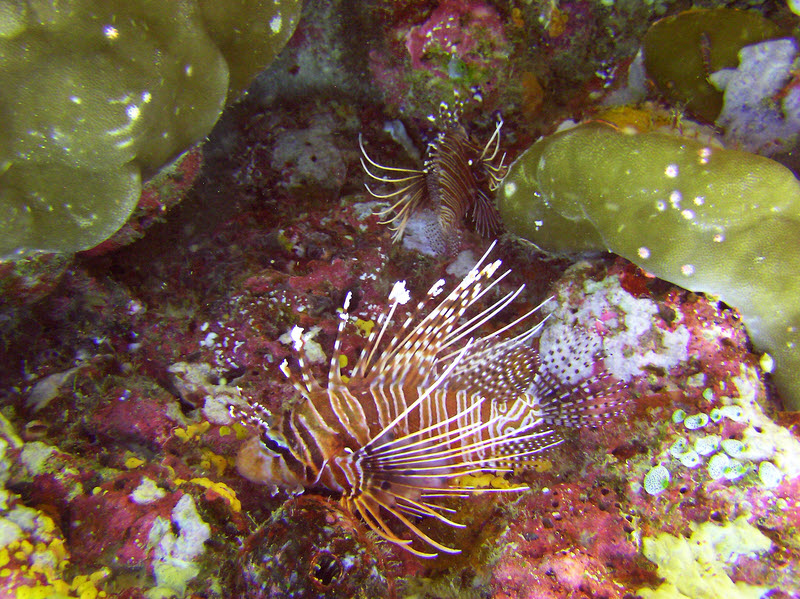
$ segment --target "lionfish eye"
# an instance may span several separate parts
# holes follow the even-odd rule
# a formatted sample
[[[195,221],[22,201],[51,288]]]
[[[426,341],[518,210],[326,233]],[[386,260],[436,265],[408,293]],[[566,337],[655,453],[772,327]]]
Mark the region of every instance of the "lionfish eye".
[[[320,586],[325,587],[329,586],[342,576],[343,571],[339,560],[329,553],[325,552],[321,552],[315,558],[311,568],[311,576]]]

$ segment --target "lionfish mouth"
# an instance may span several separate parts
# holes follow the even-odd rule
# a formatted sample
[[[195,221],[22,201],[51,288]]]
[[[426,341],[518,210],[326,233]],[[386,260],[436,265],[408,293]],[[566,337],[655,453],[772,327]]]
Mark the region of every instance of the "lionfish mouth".
[[[510,271],[500,272],[501,260],[487,261],[494,244],[460,283],[435,306],[430,307],[443,292],[444,281],[437,282],[391,337],[387,334],[399,307],[410,300],[403,281],[395,285],[388,303],[348,379],[343,378],[340,365],[342,334],[348,321],[349,295],[341,317],[325,386],[319,383],[310,369],[301,328],[292,329],[299,365],[299,376],[283,362],[282,369],[301,396],[294,409],[275,416],[256,406],[246,411],[231,407],[232,414],[257,426],[260,434],[245,445],[238,461],[239,471],[250,480],[288,489],[324,489],[340,494],[342,506],[362,518],[369,528],[383,538],[422,558],[460,551],[435,540],[418,526],[420,519],[431,518],[452,527],[465,527],[450,517],[454,510],[441,504],[442,500],[489,492],[520,492],[529,488],[522,484],[493,489],[458,484],[468,475],[509,473],[527,468],[538,454],[563,442],[562,426],[595,426],[618,410],[618,383],[603,371],[572,386],[561,382],[562,374],[593,366],[600,348],[594,339],[580,331],[543,356],[530,346],[544,322],[513,335],[541,308],[541,304],[487,336],[479,332],[522,293],[524,285],[503,295],[474,315],[466,313],[475,303],[490,297]],[[418,549],[419,542],[434,550]]]
[[[386,166],[378,163],[367,154],[360,133],[361,164],[366,174],[375,182],[386,184],[395,189],[386,193],[378,193],[365,183],[366,190],[375,198],[388,201],[391,205],[377,213],[393,232],[393,243],[401,239],[411,216],[418,209],[429,205],[435,210],[441,234],[446,238],[455,235],[458,224],[465,219],[471,220],[479,234],[485,237],[497,236],[503,229],[499,214],[491,194],[501,182],[507,171],[504,154],[500,155],[500,132],[504,121],[499,119],[492,135],[482,148],[459,124],[452,123],[429,144],[422,169],[409,169]]]

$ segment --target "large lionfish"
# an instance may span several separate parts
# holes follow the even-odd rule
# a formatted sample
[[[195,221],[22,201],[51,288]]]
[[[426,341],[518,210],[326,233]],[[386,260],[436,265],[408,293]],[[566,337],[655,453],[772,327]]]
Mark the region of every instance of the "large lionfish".
[[[458,121],[458,113],[447,113],[439,119],[445,122],[444,128],[427,147],[422,169],[408,169],[381,165],[368,156],[359,134],[362,168],[375,181],[393,185],[397,188],[387,193],[377,193],[365,183],[368,191],[374,198],[391,201],[391,206],[377,213],[394,233],[392,238],[394,242],[401,239],[412,213],[418,208],[430,204],[436,212],[440,232],[445,239],[452,238],[459,223],[467,216],[473,222],[478,233],[485,237],[494,237],[503,230],[500,217],[491,195],[505,175],[507,168],[504,164],[505,154],[498,158],[500,143],[500,132],[503,122],[500,118],[491,137],[482,148]],[[443,112],[449,108],[443,105]]]
[[[345,304],[331,358],[327,384],[323,387],[311,373],[300,328],[291,331],[299,356],[300,378],[290,371],[285,361],[280,367],[301,394],[294,408],[274,416],[255,406],[245,413],[233,408],[231,413],[259,426],[259,434],[244,445],[237,459],[238,471],[251,480],[295,492],[317,488],[340,494],[343,507],[358,515],[381,537],[425,558],[437,555],[411,546],[415,537],[441,552],[459,553],[433,539],[415,524],[416,517],[430,517],[455,527],[464,527],[444,514],[454,511],[437,503],[440,498],[459,497],[488,490],[457,484],[463,476],[480,473],[506,473],[525,468],[539,452],[563,442],[557,427],[598,423],[614,408],[614,383],[606,373],[593,376],[572,387],[559,382],[577,368],[593,364],[597,347],[579,335],[543,356],[529,346],[540,325],[513,336],[503,336],[534,315],[538,306],[497,331],[482,337],[473,336],[521,293],[524,286],[501,297],[473,316],[465,316],[468,308],[492,292],[510,270],[498,275],[500,260],[485,263],[488,252],[457,286],[424,317],[427,305],[442,292],[444,282],[439,280],[391,339],[384,339],[397,308],[409,299],[403,283],[395,284],[388,311],[379,319],[347,382],[340,369],[341,336],[348,318]],[[509,486],[512,492],[529,488],[525,486]]]

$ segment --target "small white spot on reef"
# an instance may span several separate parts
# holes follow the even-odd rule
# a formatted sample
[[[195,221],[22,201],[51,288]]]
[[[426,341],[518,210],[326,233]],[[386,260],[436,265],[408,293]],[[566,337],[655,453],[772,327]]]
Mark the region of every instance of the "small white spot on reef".
[[[282,22],[282,18],[280,14],[276,14],[270,21],[270,28],[272,32],[276,34],[281,31]]]
[[[112,25],[105,25],[103,28],[103,33],[106,38],[110,40],[118,39],[119,35],[119,31]]]
[[[764,461],[759,464],[758,474],[759,472],[759,477],[763,485],[768,488],[774,488],[779,486],[783,478],[783,474],[781,470],[771,462],[767,461]]]
[[[741,441],[732,438],[730,439],[725,439],[721,441],[721,446],[723,450],[731,457],[741,457],[744,452],[745,452],[746,448],[745,444]]]
[[[723,406],[720,410],[721,415],[739,423],[745,422],[748,418],[740,406]]]
[[[688,441],[683,437],[679,437],[672,445],[669,450],[670,456],[677,457],[684,453],[688,446]]]
[[[398,303],[402,305],[406,303],[410,300],[410,294],[407,289],[405,281],[399,281],[395,283],[389,296],[389,301]]]
[[[679,173],[679,168],[677,164],[669,164],[665,169],[665,176],[669,178],[676,178]]]
[[[721,243],[725,238],[723,233],[716,233],[713,237],[713,241],[717,243]]]
[[[693,200],[694,204],[698,206],[702,206],[704,204],[705,200],[704,196],[696,196]]]
[[[685,220],[691,220],[694,218],[695,214],[692,210],[686,209],[685,209],[681,211],[681,214]]]
[[[748,470],[748,466],[735,459],[731,459],[728,465],[723,470],[723,476],[728,480],[735,480],[746,474]]]
[[[679,191],[675,190],[670,193],[669,200],[672,207],[676,209],[680,209],[680,203],[682,199],[682,195]]]
[[[707,456],[716,452],[719,447],[721,438],[717,435],[709,435],[698,438],[693,445],[695,450],[699,455]]]
[[[193,66],[190,64],[188,64],[184,66],[184,72],[187,77],[191,77],[193,73]]]
[[[712,479],[717,480],[724,477],[724,469],[730,464],[730,459],[725,453],[719,453],[712,456],[708,462],[707,469],[709,474]]]
[[[707,164],[712,151],[710,147],[704,147],[698,151],[699,161],[700,164],[703,165]]]
[[[214,332],[209,332],[204,339],[199,342],[200,347],[212,348],[215,345],[218,334]]]
[[[662,200],[658,200],[656,203],[656,209],[660,212],[664,212],[666,209],[666,203]]]
[[[140,110],[138,106],[131,104],[126,109],[126,114],[130,120],[137,120],[140,115]]]
[[[645,259],[649,258],[651,254],[649,248],[643,246],[638,249],[638,254],[640,258]]]
[[[694,468],[700,465],[702,461],[699,454],[694,450],[690,450],[677,457],[683,465],[688,468]]]
[[[669,486],[670,480],[670,472],[662,465],[657,465],[647,472],[645,476],[643,485],[646,492],[651,495],[657,495],[664,491]]]
[[[504,192],[507,198],[515,194],[517,190],[517,185],[513,182],[509,182],[505,184],[504,188]]]
[[[294,349],[298,352],[303,346],[303,339],[302,335],[304,330],[303,328],[295,325],[290,331],[290,337],[293,343]]]
[[[695,271],[695,267],[693,265],[689,264],[685,264],[681,266],[681,273],[685,276],[691,276],[693,275]]]
[[[694,430],[705,427],[709,421],[709,416],[704,413],[699,413],[687,417],[684,421],[684,426],[690,430]]]
[[[164,497],[166,493],[163,489],[159,488],[154,481],[147,477],[142,477],[140,485],[129,494],[129,498],[135,503],[141,505],[146,505],[154,502]]]

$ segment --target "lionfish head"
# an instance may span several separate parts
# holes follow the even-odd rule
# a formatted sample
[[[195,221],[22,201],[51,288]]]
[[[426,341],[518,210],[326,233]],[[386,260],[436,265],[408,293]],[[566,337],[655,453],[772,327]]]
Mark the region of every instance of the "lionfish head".
[[[598,348],[577,334],[559,349],[541,356],[530,344],[542,325],[524,326],[537,312],[538,306],[497,328],[498,315],[520,295],[524,286],[501,295],[497,285],[510,271],[500,272],[500,261],[487,262],[488,251],[468,275],[445,296],[443,280],[436,283],[406,318],[397,317],[410,296],[401,282],[393,288],[388,309],[379,319],[348,379],[340,370],[341,336],[349,317],[344,307],[325,385],[320,384],[311,371],[305,353],[302,331],[291,331],[298,354],[299,374],[284,365],[282,369],[299,393],[299,401],[277,419],[256,406],[231,412],[258,427],[259,434],[245,444],[236,460],[241,475],[274,488],[321,489],[338,494],[344,507],[361,517],[373,532],[417,555],[430,558],[439,552],[459,553],[431,537],[419,523],[428,518],[459,528],[464,526],[451,518],[454,510],[441,500],[461,498],[477,493],[520,492],[528,486],[509,484],[503,489],[481,489],[464,482],[472,475],[491,473],[499,476],[526,468],[542,452],[563,442],[562,427],[596,425],[618,409],[617,383],[602,371],[579,382],[562,380],[561,374],[573,372],[573,366],[593,366]],[[476,313],[469,309],[480,302],[489,305]],[[486,325],[495,325],[491,333],[481,334]],[[434,550],[419,549],[419,542]]]
[[[236,466],[239,473],[250,481],[266,485],[271,495],[275,495],[279,490],[287,491],[293,494],[303,492],[306,482],[305,477],[299,477],[288,465],[287,461],[281,453],[271,450],[258,435],[249,439],[239,450],[236,457]]]

